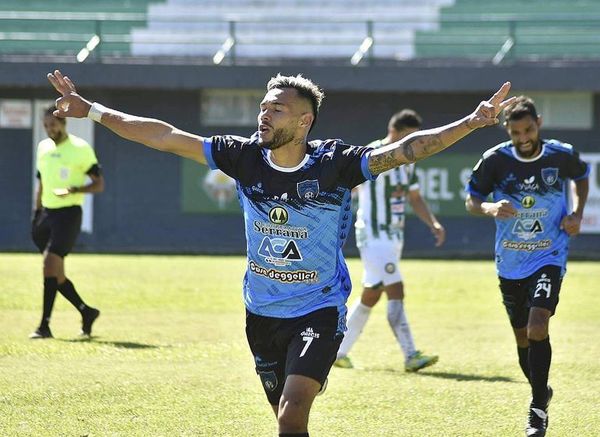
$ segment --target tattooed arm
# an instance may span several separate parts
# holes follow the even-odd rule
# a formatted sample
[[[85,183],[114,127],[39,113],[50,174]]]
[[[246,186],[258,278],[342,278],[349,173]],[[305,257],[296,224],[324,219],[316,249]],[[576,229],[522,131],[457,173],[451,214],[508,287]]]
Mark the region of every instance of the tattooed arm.
[[[418,161],[440,152],[461,139],[476,129],[498,123],[498,116],[502,110],[513,102],[514,98],[504,100],[510,89],[510,82],[506,82],[489,100],[481,102],[475,111],[467,117],[450,124],[440,127],[416,132],[403,138],[399,141],[377,149],[369,157],[369,169],[372,174],[378,174],[401,165]]]

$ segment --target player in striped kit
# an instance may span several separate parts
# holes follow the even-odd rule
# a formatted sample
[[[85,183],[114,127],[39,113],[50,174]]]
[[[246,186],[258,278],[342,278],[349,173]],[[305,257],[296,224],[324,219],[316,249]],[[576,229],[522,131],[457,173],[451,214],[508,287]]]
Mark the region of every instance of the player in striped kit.
[[[414,162],[395,168],[382,174],[376,180],[363,183],[357,188],[359,209],[357,214],[356,229],[356,240],[364,267],[363,280],[363,291],[361,297],[351,309],[348,320],[348,330],[340,347],[335,365],[344,368],[354,367],[348,354],[360,335],[370,315],[371,310],[385,291],[388,297],[387,316],[391,328],[404,354],[406,371],[415,371],[434,364],[438,361],[438,356],[426,356],[416,349],[405,313],[403,304],[404,294],[403,278],[398,268],[398,261],[402,253],[405,206],[407,198],[417,216],[428,226],[435,237],[437,247],[442,245],[445,239],[445,230],[430,211],[420,193]],[[420,129],[422,125],[422,118],[414,110],[406,109],[392,116],[389,122],[387,138],[373,142],[369,146],[376,148],[395,142]]]

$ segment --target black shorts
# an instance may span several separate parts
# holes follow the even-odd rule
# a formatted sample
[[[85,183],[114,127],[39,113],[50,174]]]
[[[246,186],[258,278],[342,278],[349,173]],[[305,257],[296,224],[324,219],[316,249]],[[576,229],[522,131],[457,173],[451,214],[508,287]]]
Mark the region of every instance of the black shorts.
[[[539,307],[548,309],[553,315],[559,300],[559,296],[562,280],[562,270],[560,266],[548,265],[541,268],[527,278],[519,279],[516,280],[499,277],[500,283],[500,289],[502,293],[503,303],[509,316],[510,322],[513,328],[518,329],[526,327],[528,323],[529,311],[530,307]]]
[[[52,253],[64,258],[72,249],[76,241],[80,231],[82,215],[82,210],[80,206],[71,206],[62,208],[52,209],[43,208],[38,215],[34,219],[32,223],[32,237],[33,241],[41,253],[47,250]]]
[[[323,384],[336,358],[337,352],[343,338],[343,333],[338,330],[338,312],[336,307],[327,307],[310,313],[300,317],[285,319],[260,316],[246,311],[246,333],[249,345],[255,360],[256,372],[260,376],[262,384],[270,404],[278,405],[287,376],[292,374],[309,377]]]

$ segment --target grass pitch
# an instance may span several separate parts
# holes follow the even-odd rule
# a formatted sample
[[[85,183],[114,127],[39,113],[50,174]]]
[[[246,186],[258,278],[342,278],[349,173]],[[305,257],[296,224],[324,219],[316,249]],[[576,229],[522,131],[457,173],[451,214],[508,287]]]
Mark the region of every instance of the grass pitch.
[[[67,258],[68,274],[86,301],[102,310],[91,341],[78,341],[79,314],[59,295],[51,326],[56,339],[28,341],[27,336],[37,325],[41,312],[41,257],[37,255],[2,254],[0,258],[0,436],[277,436],[276,423],[253,368],[253,361],[246,344],[240,286],[246,262],[241,257],[72,255]],[[530,390],[519,370],[512,332],[502,306],[492,261],[481,262],[404,260],[402,266],[407,292],[406,308],[418,349],[441,355],[439,363],[417,374],[404,373],[402,355],[386,322],[384,301],[377,306],[362,336],[351,353],[356,369],[332,369],[326,394],[315,401],[309,430],[313,436],[523,436]],[[600,264],[589,262],[570,262],[557,313],[550,323],[553,354],[551,381],[556,393],[551,406],[549,436],[600,436],[600,416],[597,409],[600,389]],[[355,287],[350,302],[360,294],[360,261],[349,260]]]

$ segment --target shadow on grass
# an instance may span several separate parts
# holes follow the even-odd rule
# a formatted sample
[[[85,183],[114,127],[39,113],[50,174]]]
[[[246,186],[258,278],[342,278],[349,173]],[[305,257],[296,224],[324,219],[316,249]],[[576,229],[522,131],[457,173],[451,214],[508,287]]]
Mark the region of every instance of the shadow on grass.
[[[416,373],[419,375],[444,379],[452,379],[458,381],[473,381],[496,382],[502,382],[519,383],[522,381],[514,381],[511,377],[501,376],[486,376],[470,374],[466,374],[446,372],[418,371],[420,372]]]
[[[82,338],[83,339],[61,340],[60,341],[71,343],[92,343],[110,346],[117,348],[130,349],[154,349],[168,347],[168,346],[146,344],[142,343],[123,341],[110,341],[98,340],[93,337],[88,339]]]
[[[438,378],[445,379],[450,379],[458,381],[473,381],[496,382],[521,383],[523,381],[516,381],[510,377],[502,376],[486,376],[480,375],[445,372],[438,372],[421,370],[421,371],[412,373],[412,375]],[[401,373],[406,373],[402,370],[389,368],[364,368],[363,370],[373,372],[373,371],[378,372]]]

